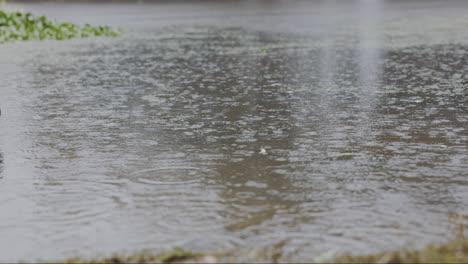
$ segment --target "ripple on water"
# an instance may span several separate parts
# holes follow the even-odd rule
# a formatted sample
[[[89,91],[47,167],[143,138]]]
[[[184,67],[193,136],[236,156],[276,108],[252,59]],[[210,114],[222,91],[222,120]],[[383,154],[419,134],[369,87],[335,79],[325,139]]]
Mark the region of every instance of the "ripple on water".
[[[25,124],[30,145],[25,152],[34,168],[34,187],[30,195],[36,209],[18,223],[23,228],[10,231],[8,238],[18,232],[33,233],[34,240],[63,254],[84,248],[108,252],[126,248],[185,246],[201,250],[234,246],[278,248],[284,257],[293,256],[303,260],[331,250],[367,253],[404,246],[408,243],[431,242],[445,236],[448,211],[466,211],[467,162],[466,151],[466,71],[468,48],[460,44],[407,46],[403,49],[383,47],[364,49],[355,41],[325,45],[314,37],[277,34],[240,28],[205,27],[176,27],[149,34],[135,34],[117,41],[76,44],[76,48],[33,59],[26,68],[31,75],[15,88],[32,101],[23,106],[32,114]],[[7,228],[13,224],[13,217],[0,225]],[[8,149],[2,149],[5,155],[15,153]],[[0,201],[7,201],[0,193]]]

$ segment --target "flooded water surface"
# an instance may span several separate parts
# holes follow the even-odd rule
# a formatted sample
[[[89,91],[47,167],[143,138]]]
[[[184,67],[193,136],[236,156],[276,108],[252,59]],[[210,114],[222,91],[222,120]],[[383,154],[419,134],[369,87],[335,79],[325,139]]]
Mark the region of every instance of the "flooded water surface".
[[[205,252],[255,248],[269,250],[281,259],[310,260],[329,252],[363,254],[410,246],[416,248],[453,237],[451,216],[468,216],[468,96],[468,3],[431,1],[334,1],[280,2],[262,2],[126,4],[41,4],[17,5],[23,9],[77,23],[109,24],[127,29],[127,34],[117,38],[4,44],[0,52],[0,108],[0,261],[47,259],[138,251],[146,248],[162,250],[180,247]]]

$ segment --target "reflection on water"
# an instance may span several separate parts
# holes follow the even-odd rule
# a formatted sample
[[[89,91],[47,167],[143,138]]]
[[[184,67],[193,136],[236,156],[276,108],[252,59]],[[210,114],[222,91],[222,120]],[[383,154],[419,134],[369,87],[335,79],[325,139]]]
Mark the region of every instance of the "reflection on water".
[[[324,40],[297,34],[281,34],[238,27],[179,26],[149,34],[135,34],[119,39],[74,46],[73,50],[37,56],[25,68],[29,74],[7,91],[21,94],[26,113],[16,129],[23,140],[19,153],[8,143],[1,145],[30,169],[11,169],[7,176],[13,183],[16,174],[24,176],[18,180],[23,187],[30,180],[34,186],[17,190],[26,201],[17,212],[6,204],[12,196],[0,194],[1,209],[11,210],[13,216],[0,222],[9,239],[18,243],[29,241],[17,254],[43,257],[110,252],[119,250],[181,246],[203,251],[239,247],[279,248],[282,257],[305,260],[329,250],[364,253],[404,246],[408,244],[441,240],[448,231],[447,213],[466,215],[468,207],[467,154],[467,46],[459,44],[411,46],[404,48],[383,48],[381,31],[373,18],[363,17],[354,31],[330,36]],[[369,5],[371,13],[379,12],[381,6]]]

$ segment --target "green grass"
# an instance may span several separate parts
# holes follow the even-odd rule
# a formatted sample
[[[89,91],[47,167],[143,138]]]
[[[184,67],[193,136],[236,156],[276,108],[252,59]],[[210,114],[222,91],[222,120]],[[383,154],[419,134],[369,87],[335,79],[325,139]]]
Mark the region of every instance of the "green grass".
[[[53,40],[64,40],[74,38],[81,38],[97,36],[116,36],[120,34],[120,31],[107,26],[100,26],[94,27],[87,24],[81,27],[71,23],[60,23],[53,20],[48,20],[45,16],[36,17],[30,13],[18,12],[7,12],[0,9],[0,43],[11,41],[42,40],[50,39]]]

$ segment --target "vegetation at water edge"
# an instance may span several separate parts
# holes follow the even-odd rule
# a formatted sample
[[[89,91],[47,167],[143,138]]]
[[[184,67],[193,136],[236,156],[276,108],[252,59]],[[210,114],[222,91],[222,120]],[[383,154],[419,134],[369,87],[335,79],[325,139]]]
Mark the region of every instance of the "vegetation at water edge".
[[[310,260],[305,262],[318,263],[382,263],[386,264],[391,263],[401,264],[406,263],[468,263],[468,240],[454,240],[449,242],[441,244],[432,244],[420,250],[412,250],[404,249],[396,251],[386,252],[373,255],[361,256],[354,256],[346,254],[333,259],[326,260],[322,259],[318,260]],[[236,253],[222,254],[197,254],[180,249],[176,249],[163,254],[154,254],[148,251],[128,256],[116,256],[108,258],[85,259],[79,258],[71,258],[59,263],[228,263],[241,263],[247,260],[250,262],[263,262],[276,263],[278,259],[269,259],[265,256],[257,255],[246,258],[245,256],[236,256]]]
[[[443,244],[432,244],[420,250],[410,250],[406,249],[389,252],[384,252],[379,254],[363,256],[358,256],[344,255],[333,260],[332,263],[412,263],[468,263],[468,241],[464,240],[459,240],[457,241],[453,241]]]
[[[120,31],[107,26],[100,26],[94,27],[87,24],[83,26],[79,26],[72,23],[60,23],[53,20],[49,20],[43,16],[38,17],[26,12],[8,12],[0,9],[0,43],[18,40],[43,40],[47,39],[58,40],[64,40],[74,38],[81,38],[97,36],[116,36],[120,34]]]

